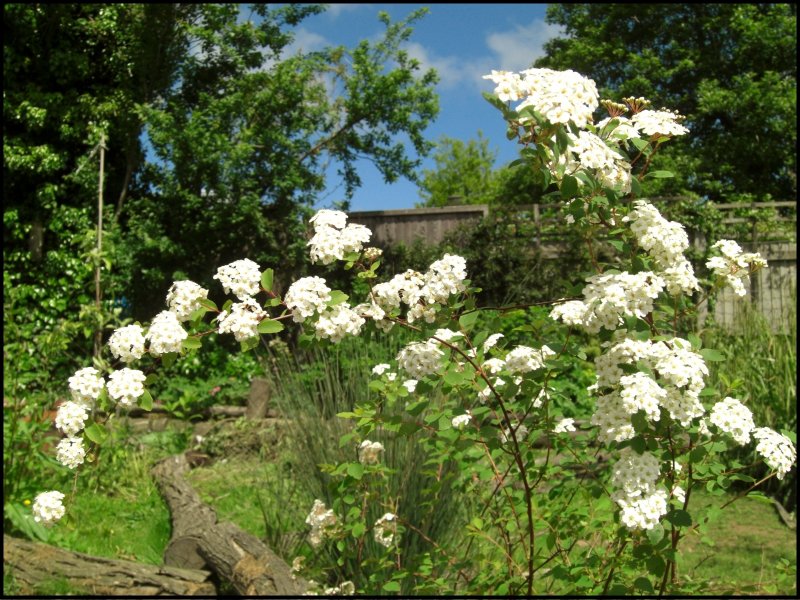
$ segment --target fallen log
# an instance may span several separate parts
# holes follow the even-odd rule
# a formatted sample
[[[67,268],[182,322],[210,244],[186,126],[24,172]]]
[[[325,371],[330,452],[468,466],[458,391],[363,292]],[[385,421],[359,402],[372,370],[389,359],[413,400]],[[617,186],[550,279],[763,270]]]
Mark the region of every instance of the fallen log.
[[[164,554],[165,564],[184,568],[209,569],[229,582],[240,595],[298,595],[303,593],[308,585],[302,578],[294,579],[289,566],[256,537],[242,530],[232,523],[218,523],[215,511],[201,500],[197,493],[184,477],[190,467],[184,454],[167,458],[156,465],[153,469],[154,478],[170,510],[173,525],[172,535]]]
[[[212,596],[217,594],[216,588],[209,580],[211,573],[207,571],[153,565],[89,555],[70,551],[45,544],[12,537],[4,534],[3,548],[5,573],[11,573],[14,581],[22,593],[31,594],[43,583],[57,579],[67,579],[70,585],[88,594],[103,596],[121,595],[138,596],[162,595],[197,596]]]

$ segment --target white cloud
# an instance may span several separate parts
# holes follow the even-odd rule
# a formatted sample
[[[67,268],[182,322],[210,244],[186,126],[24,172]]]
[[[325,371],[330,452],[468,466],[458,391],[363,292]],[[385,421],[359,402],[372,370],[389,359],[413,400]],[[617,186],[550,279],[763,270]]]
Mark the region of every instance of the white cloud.
[[[352,12],[359,9],[371,7],[371,4],[362,4],[356,3],[352,4],[346,3],[335,3],[326,5],[326,9],[325,14],[329,15],[333,19],[337,19],[342,13]]]
[[[546,23],[543,19],[537,19],[526,25],[516,25],[511,31],[495,32],[488,34],[485,41],[496,57],[496,64],[492,68],[498,70],[517,71],[531,67],[534,60],[544,55],[543,47],[545,42],[561,34],[560,26]]]
[[[462,61],[454,57],[441,57],[437,56],[420,44],[415,42],[409,42],[403,46],[409,56],[419,61],[422,73],[432,68],[436,70],[440,79],[439,85],[443,88],[450,88],[459,85],[470,76],[468,67],[464,65]]]
[[[293,31],[294,37],[293,41],[287,46],[284,52],[284,56],[290,56],[300,52],[305,53],[320,50],[332,44],[324,37],[318,34],[301,27],[299,27]]]

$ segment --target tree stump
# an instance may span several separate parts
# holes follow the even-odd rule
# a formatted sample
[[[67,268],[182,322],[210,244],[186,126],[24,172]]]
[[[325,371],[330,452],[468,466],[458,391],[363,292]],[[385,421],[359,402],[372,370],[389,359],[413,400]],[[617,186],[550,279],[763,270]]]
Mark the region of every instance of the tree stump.
[[[308,585],[302,578],[293,579],[289,566],[256,537],[243,531],[232,523],[218,523],[215,511],[201,500],[198,494],[184,478],[190,467],[185,456],[181,454],[161,461],[153,468],[153,475],[171,512],[173,525],[172,536],[164,555],[165,564],[187,568],[207,568],[231,583],[238,593],[244,595],[298,595],[303,593]]]
[[[4,564],[22,593],[30,594],[42,583],[56,579],[67,579],[71,586],[82,589],[87,594],[103,596],[121,595],[136,596],[166,595],[191,596],[210,596],[218,594],[216,588],[209,580],[211,573],[207,571],[145,564],[132,561],[98,557],[66,550],[45,544],[15,538],[4,534]]]
[[[264,378],[253,378],[248,395],[247,409],[245,415],[249,419],[261,419],[266,418],[271,394],[271,389],[269,381]]]

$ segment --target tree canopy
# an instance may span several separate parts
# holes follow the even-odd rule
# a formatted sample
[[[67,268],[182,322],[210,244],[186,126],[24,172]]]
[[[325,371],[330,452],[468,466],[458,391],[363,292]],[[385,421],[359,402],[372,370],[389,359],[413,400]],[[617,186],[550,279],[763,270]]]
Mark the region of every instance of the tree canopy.
[[[547,22],[562,26],[564,34],[546,43],[546,55],[535,63],[537,67],[575,70],[595,80],[602,95],[617,101],[626,96],[645,96],[656,109],[664,106],[686,115],[691,134],[689,142],[670,146],[654,164],[683,174],[674,180],[661,180],[651,192],[691,192],[716,200],[771,196],[782,201],[796,197],[796,5],[790,4],[555,4],[548,7]]]
[[[9,285],[30,284],[66,274],[81,284],[64,287],[67,305],[86,302],[86,258],[75,260],[96,219],[97,161],[88,157],[103,135],[106,147],[105,183],[107,236],[113,275],[103,275],[106,286],[116,277],[124,282],[136,316],[149,317],[163,305],[163,294],[176,275],[208,283],[216,267],[247,255],[265,266],[278,262],[288,277],[301,265],[304,234],[302,219],[324,187],[327,168],[336,164],[343,179],[343,200],[360,185],[356,160],[371,159],[388,182],[404,176],[413,179],[420,158],[430,150],[423,131],[438,112],[435,71],[425,71],[401,49],[424,10],[394,24],[381,14],[386,33],[376,41],[363,41],[354,48],[332,47],[313,52],[289,53],[295,26],[325,8],[317,5],[162,4],[4,5],[4,257],[12,274]]]

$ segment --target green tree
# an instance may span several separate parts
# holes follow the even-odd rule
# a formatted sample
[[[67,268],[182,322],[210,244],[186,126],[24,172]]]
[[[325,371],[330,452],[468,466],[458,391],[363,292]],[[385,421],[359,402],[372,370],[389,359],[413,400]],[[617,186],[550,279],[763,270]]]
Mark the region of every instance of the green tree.
[[[422,133],[438,110],[434,72],[420,73],[419,64],[400,49],[422,11],[397,24],[382,15],[387,32],[379,41],[288,56],[295,26],[324,8],[316,5],[252,6],[230,4],[9,5],[4,6],[4,257],[12,286],[28,285],[30,309],[52,302],[59,305],[41,326],[48,326],[67,307],[90,303],[91,267],[84,255],[96,216],[97,163],[81,166],[103,133],[106,139],[107,236],[115,243],[112,274],[104,274],[104,286],[125,280],[137,318],[162,309],[164,292],[175,274],[207,282],[217,266],[246,255],[265,264],[281,262],[287,273],[300,264],[301,217],[323,188],[327,165],[338,163],[348,197],[361,184],[354,164],[363,157],[373,161],[388,181],[413,176],[419,159],[430,148]]]
[[[573,69],[595,80],[602,96],[617,100],[632,95],[650,98],[655,109],[666,105],[686,116],[691,133],[691,143],[671,146],[658,156],[654,166],[684,173],[686,177],[673,180],[650,180],[648,194],[693,192],[714,200],[772,196],[782,200],[796,197],[796,4],[681,4],[559,4],[548,7],[547,22],[562,26],[565,34],[546,43],[546,55],[535,63],[538,68]]]
[[[536,179],[534,172],[523,167],[495,167],[496,153],[489,148],[488,141],[479,130],[477,139],[464,141],[444,136],[437,142],[434,154],[435,168],[424,170],[419,185],[422,206],[431,207],[464,204],[487,204],[491,205],[528,204],[535,202],[541,197],[541,185]]]

